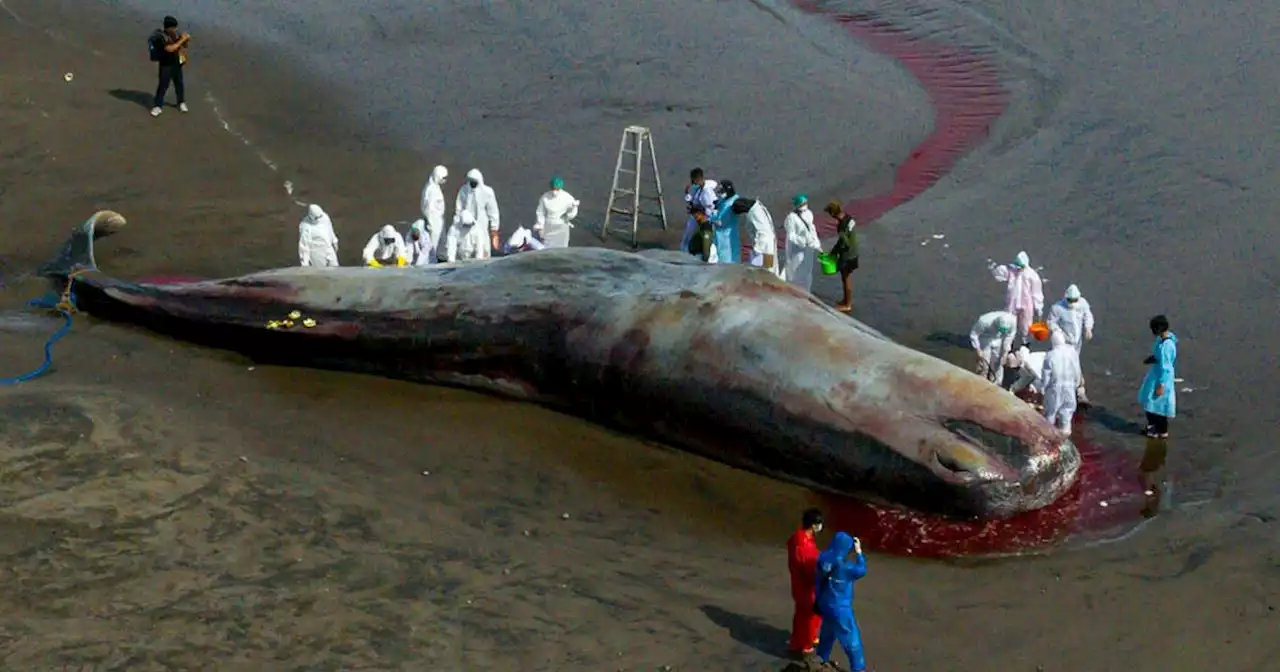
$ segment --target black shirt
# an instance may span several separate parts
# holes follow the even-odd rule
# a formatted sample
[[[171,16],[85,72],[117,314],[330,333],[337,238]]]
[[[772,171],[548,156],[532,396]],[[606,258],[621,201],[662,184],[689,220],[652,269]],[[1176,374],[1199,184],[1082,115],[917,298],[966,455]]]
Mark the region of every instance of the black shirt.
[[[155,50],[159,57],[158,62],[160,66],[176,66],[181,65],[179,51],[168,52],[163,48],[167,45],[176,40],[170,38],[163,30],[156,30],[153,34],[151,39]]]

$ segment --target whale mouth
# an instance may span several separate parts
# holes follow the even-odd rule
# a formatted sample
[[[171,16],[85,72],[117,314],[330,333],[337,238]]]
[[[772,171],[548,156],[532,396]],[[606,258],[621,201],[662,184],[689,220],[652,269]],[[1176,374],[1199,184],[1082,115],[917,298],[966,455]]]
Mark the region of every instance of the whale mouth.
[[[1020,472],[1030,464],[1035,453],[1031,444],[1017,437],[990,428],[969,420],[959,419],[947,419],[942,422],[942,426],[963,442],[982,448],[990,456],[998,459],[1014,471]],[[961,466],[953,459],[946,459],[939,455],[939,463],[953,471],[967,471],[967,469],[957,469],[947,462]]]

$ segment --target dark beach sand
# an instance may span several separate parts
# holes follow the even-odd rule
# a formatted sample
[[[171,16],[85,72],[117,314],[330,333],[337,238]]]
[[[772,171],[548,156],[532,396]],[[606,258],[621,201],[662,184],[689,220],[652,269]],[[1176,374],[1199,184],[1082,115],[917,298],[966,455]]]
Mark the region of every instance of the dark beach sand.
[[[465,392],[320,372],[280,370],[81,316],[47,379],[0,391],[0,667],[17,670],[114,669],[693,670],[774,670],[790,619],[781,544],[810,494],[541,410]],[[1006,197],[977,177],[1053,168],[1033,141],[1053,112],[1031,108],[1027,72],[1009,65],[1015,101],[990,142],[944,183],[870,227],[864,238],[874,262],[860,278],[859,317],[903,341],[946,357],[958,355],[929,335],[960,331],[999,294],[980,273],[985,256],[1008,256],[1022,247],[1072,251],[1046,271],[1056,292],[1067,282],[1056,266],[1078,268],[1087,294],[1105,278],[1124,277],[1126,292],[1088,294],[1113,333],[1087,350],[1093,396],[1115,415],[1095,413],[1082,430],[1111,451],[1140,460],[1142,443],[1108,428],[1138,415],[1130,401],[1145,348],[1146,297],[1167,296],[1175,322],[1187,323],[1186,378],[1224,394],[1192,396],[1165,476],[1178,480],[1175,501],[1207,500],[1165,512],[1123,541],[1004,561],[929,562],[872,554],[872,576],[858,588],[858,610],[873,667],[884,670],[1263,670],[1275,663],[1280,574],[1271,461],[1266,418],[1247,394],[1228,394],[1237,379],[1256,395],[1276,395],[1241,333],[1212,297],[1249,283],[1228,263],[1196,288],[1156,286],[1133,251],[1156,235],[1065,224],[1051,215],[1050,186],[1025,185],[1024,211],[996,216]],[[22,20],[0,10],[0,154],[1,310],[13,309],[45,287],[23,275],[94,209],[112,207],[130,218],[129,230],[101,247],[101,263],[120,277],[169,274],[226,275],[293,262],[298,208],[283,190],[285,180],[336,213],[348,261],[377,224],[411,216],[420,180],[439,158],[352,130],[317,83],[221,36],[203,34],[191,78],[191,115],[145,116],[152,72],[141,47],[149,22],[67,5],[4,1]],[[833,190],[843,176],[884,187],[891,165],[926,134],[916,110],[882,111],[884,140],[859,164],[830,169]],[[1270,202],[1238,199],[1239,216],[1219,223],[1220,236],[1188,224],[1188,245],[1240,260],[1271,251],[1268,238],[1244,229]],[[38,365],[43,333],[0,326],[0,376]],[[1223,372],[1193,355],[1196,330],[1221,336]],[[1111,161],[1124,125],[1091,136],[1099,162]],[[767,194],[775,212],[805,176],[793,170]],[[1162,247],[1163,263],[1195,273],[1197,254]],[[677,179],[686,162],[672,142],[664,167]],[[947,234],[948,252],[918,244],[936,230]],[[1112,198],[1091,197],[1096,206],[1126,207],[1121,184]],[[237,87],[243,63],[255,63],[254,86]],[[537,196],[533,184],[513,196],[513,210]],[[611,164],[616,130],[598,152]],[[925,97],[909,89],[899,98],[918,106]],[[469,164],[449,156],[455,177]]]

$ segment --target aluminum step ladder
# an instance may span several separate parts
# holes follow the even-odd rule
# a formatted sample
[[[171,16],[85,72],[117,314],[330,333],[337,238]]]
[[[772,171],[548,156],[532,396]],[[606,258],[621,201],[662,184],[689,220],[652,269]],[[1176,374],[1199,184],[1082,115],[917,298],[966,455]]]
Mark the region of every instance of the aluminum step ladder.
[[[662,189],[651,133],[647,127],[629,126],[623,131],[608,207],[601,234],[606,239],[612,218],[615,214],[631,217],[632,247],[638,247],[638,233],[640,214],[659,217],[664,231],[668,228]],[[641,195],[641,175],[644,162],[643,156],[647,148],[656,196]],[[642,212],[639,205],[642,199],[648,201],[657,201],[658,212]],[[623,174],[635,177],[623,183]],[[625,157],[635,157],[633,161]]]

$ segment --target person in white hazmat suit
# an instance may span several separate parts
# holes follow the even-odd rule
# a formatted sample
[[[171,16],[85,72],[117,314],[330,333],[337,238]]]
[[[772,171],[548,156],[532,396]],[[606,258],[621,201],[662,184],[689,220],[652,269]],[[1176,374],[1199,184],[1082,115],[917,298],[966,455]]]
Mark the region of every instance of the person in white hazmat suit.
[[[420,209],[430,247],[428,263],[437,263],[439,246],[446,227],[445,219],[446,209],[446,203],[442,188],[448,177],[448,168],[438,164],[432,171],[427,182],[422,191],[420,201]]]
[[[1046,355],[1041,375],[1041,382],[1044,393],[1044,416],[1052,422],[1066,435],[1070,435],[1073,416],[1077,407],[1076,392],[1082,377],[1079,355],[1073,346],[1069,345],[1061,329],[1051,328],[1050,340],[1053,348]]]
[[[822,244],[817,234],[813,215],[808,206],[808,197],[804,194],[797,194],[793,199],[793,209],[784,221],[787,240],[786,247],[786,262],[783,278],[806,291],[810,291],[812,286],[814,261],[818,253],[822,251]]]
[[[299,225],[299,257],[301,266],[336,267],[340,265],[337,257],[338,241],[331,219],[319,205],[311,204]]]
[[[460,215],[464,212],[470,212],[475,225],[483,232],[487,231],[490,249],[483,258],[488,258],[490,253],[499,249],[500,214],[495,192],[492,188],[485,184],[482,173],[477,169],[471,169],[466,176],[466,181],[459,191],[455,202],[454,225],[461,222]]]
[[[445,253],[444,262],[451,263],[457,261],[469,261],[491,258],[491,242],[490,237],[484,227],[477,222],[475,218],[469,210],[463,210],[461,214],[451,226],[446,236]]]
[[[503,255],[509,255],[521,252],[541,250],[547,247],[541,240],[540,242],[531,230],[523,226],[519,226],[503,245],[502,251]]]
[[[411,226],[405,238],[406,247],[409,254],[409,265],[416,267],[426,266],[436,262],[436,250],[432,245],[425,221],[419,218]]]
[[[751,238],[751,256],[745,261],[750,265],[765,268],[776,276],[781,276],[777,256],[777,235],[772,217],[763,204],[752,199],[738,198],[731,206],[740,217],[745,215],[746,231]]]
[[[1011,353],[1014,337],[1014,329],[1016,325],[1016,316],[1005,311],[994,311],[981,315],[970,330],[970,343],[976,354],[977,360],[975,372],[998,385],[1003,385],[1003,364],[1005,355]]]
[[[1094,324],[1094,316],[1087,300],[1083,298],[1077,285],[1072,284],[1067,289],[1063,298],[1054,304],[1049,310],[1047,320],[1050,326],[1060,328],[1067,342],[1075,348],[1079,355],[1082,351],[1083,343],[1092,339]],[[1083,376],[1077,391],[1077,399],[1079,404],[1088,404]]]
[[[1014,368],[1018,370],[1018,377],[1009,390],[1016,395],[1024,390],[1028,389],[1034,394],[1040,392],[1039,385],[1040,376],[1042,372],[1045,358],[1048,353],[1041,351],[1032,353],[1027,346],[1023,346],[1014,354],[1009,355],[1006,359],[1006,368]]]
[[[362,253],[362,258],[365,265],[373,267],[392,266],[407,266],[409,259],[409,252],[401,235],[392,225],[386,225],[368,241]]]
[[[684,198],[689,216],[681,242],[680,252],[688,252],[692,240],[698,229],[698,224],[693,215],[693,208],[700,206],[709,217],[715,210],[717,181],[706,178],[702,168],[694,168],[690,173],[690,183],[686,188]]]
[[[533,231],[548,248],[564,248],[569,246],[571,222],[578,214],[579,201],[565,190],[563,179],[554,176],[550,182],[550,190],[542,195],[536,209]]]
[[[989,268],[993,276],[997,281],[1006,283],[1006,311],[1014,314],[1017,319],[1017,332],[1024,345],[1030,342],[1029,331],[1031,325],[1043,312],[1044,305],[1043,284],[1038,272],[1029,265],[1029,257],[1025,251],[1020,251],[1012,264],[997,265],[991,262]]]

